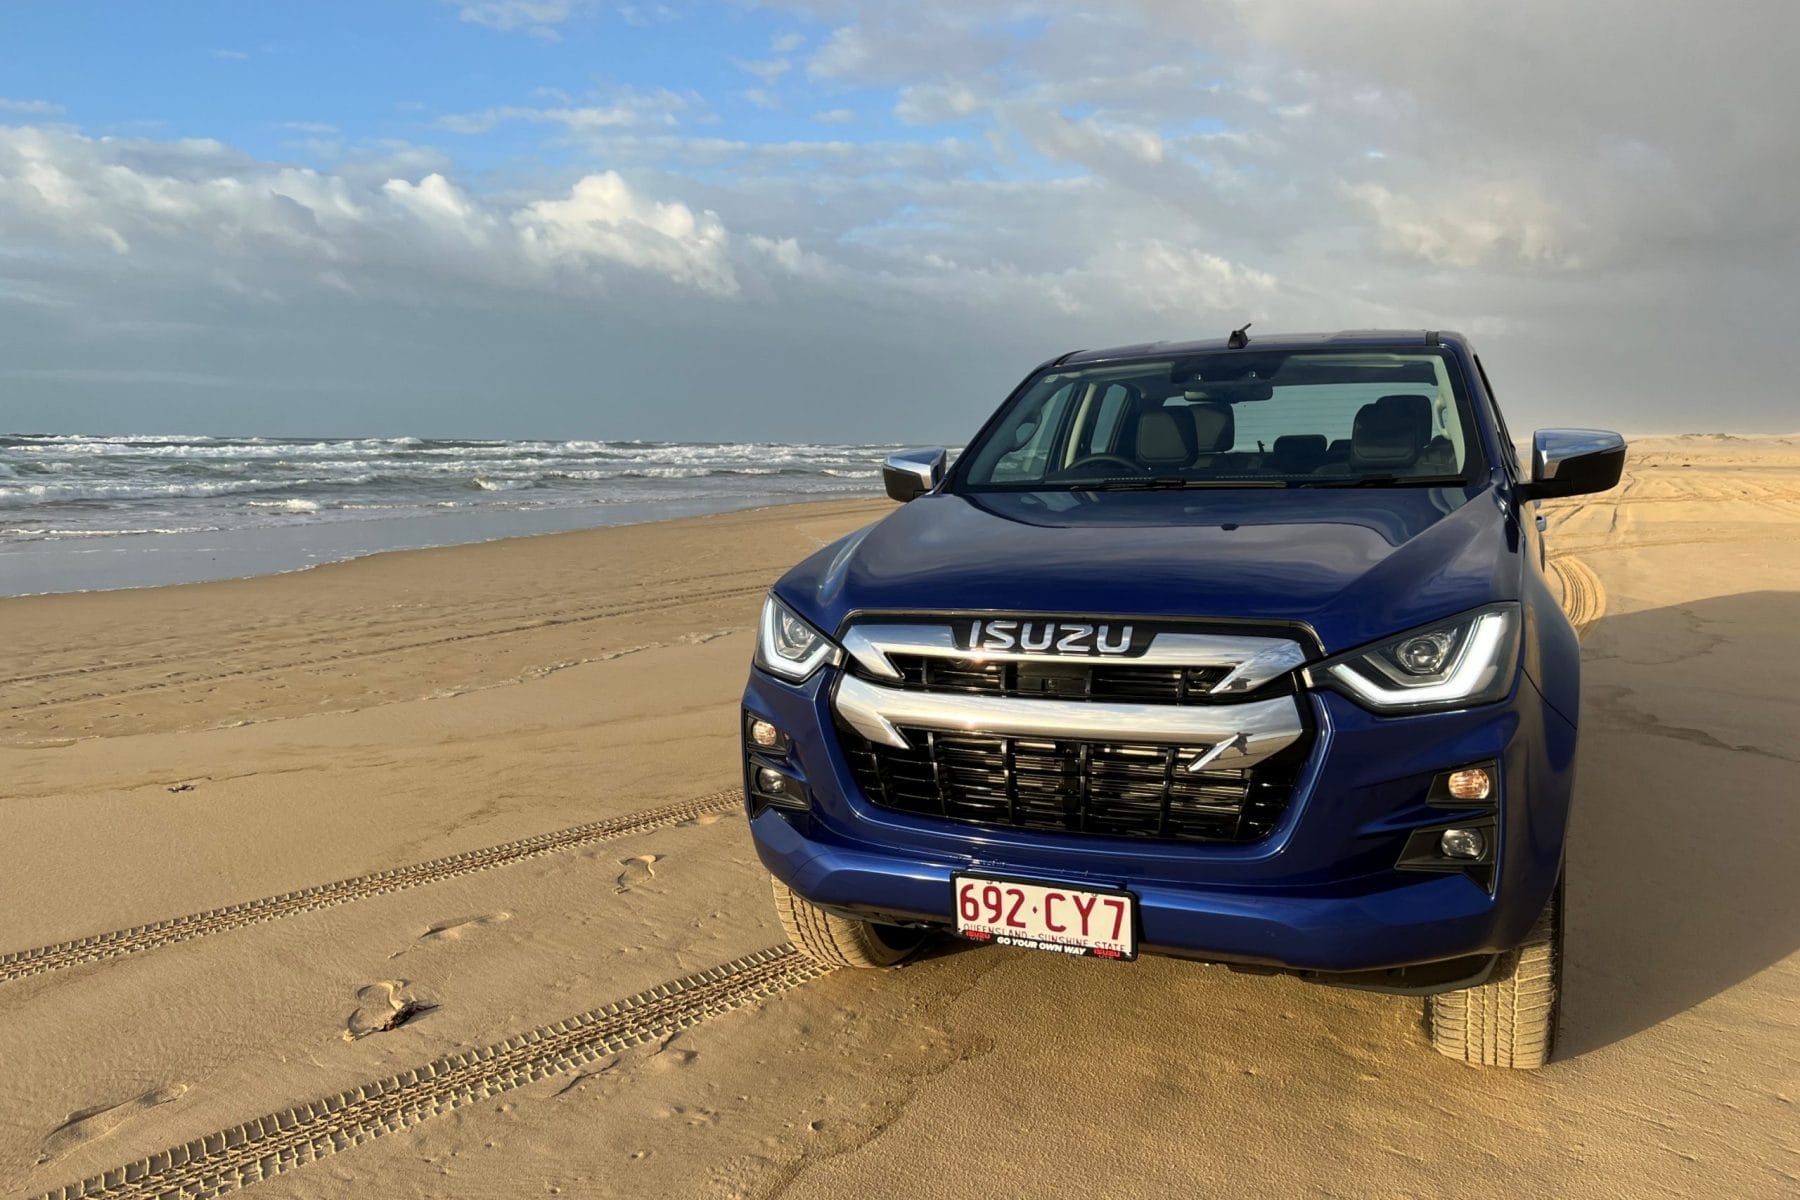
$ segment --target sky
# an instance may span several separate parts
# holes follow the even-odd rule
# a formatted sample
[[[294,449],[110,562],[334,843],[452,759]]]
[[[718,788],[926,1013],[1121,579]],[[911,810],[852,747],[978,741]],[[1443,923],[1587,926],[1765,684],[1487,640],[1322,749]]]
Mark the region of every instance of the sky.
[[[379,3],[13,0],[0,6],[0,430],[25,431],[961,442],[1030,368],[1067,349],[1227,333],[1381,327],[1456,329],[1474,338],[1514,430],[1557,424],[1651,432],[1800,430],[1792,351],[1800,318],[1800,4],[1779,0],[1648,5],[1639,0],[1121,0],[1089,5],[1018,0],[383,0]]]

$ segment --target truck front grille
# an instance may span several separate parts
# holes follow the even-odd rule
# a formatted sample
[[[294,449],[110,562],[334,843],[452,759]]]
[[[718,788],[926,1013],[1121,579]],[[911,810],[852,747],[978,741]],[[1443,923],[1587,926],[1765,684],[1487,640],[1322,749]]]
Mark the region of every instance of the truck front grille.
[[[1230,665],[1191,667],[1107,662],[1072,658],[1012,662],[893,653],[888,659],[901,674],[900,681],[880,680],[883,684],[917,691],[958,692],[1071,700],[1174,704],[1217,702],[1209,692],[1231,672]]]
[[[859,787],[869,802],[891,810],[1000,827],[1106,836],[1232,843],[1251,842],[1267,836],[1281,818],[1306,752],[1306,739],[1248,770],[1189,773],[1185,765],[1207,750],[1206,746],[1163,746],[1005,736],[903,728],[910,750],[872,743],[848,728],[839,731]]]

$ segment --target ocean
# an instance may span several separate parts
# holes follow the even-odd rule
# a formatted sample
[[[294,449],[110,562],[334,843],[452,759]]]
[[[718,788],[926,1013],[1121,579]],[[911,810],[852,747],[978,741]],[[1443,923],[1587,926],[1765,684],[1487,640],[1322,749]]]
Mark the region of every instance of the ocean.
[[[385,550],[453,544],[517,535],[660,519],[791,501],[877,494],[881,460],[897,446],[788,443],[679,443],[597,440],[519,441],[401,438],[285,438],[164,436],[0,435],[0,595],[109,589],[239,577],[293,569]]]

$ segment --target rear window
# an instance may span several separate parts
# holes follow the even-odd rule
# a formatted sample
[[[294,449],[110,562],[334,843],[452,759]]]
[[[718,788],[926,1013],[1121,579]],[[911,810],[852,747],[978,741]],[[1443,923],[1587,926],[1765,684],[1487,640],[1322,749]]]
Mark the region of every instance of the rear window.
[[[1467,399],[1454,363],[1440,352],[1230,352],[1089,366],[1045,373],[1025,389],[965,454],[963,487],[1070,487],[1105,481],[1162,480],[1213,484],[1450,479],[1467,477],[1475,446]]]

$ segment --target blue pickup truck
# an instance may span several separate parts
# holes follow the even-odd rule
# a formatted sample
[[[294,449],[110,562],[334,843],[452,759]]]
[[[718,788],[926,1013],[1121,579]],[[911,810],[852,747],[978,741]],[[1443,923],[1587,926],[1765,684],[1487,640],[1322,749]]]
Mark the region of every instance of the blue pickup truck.
[[[1535,1067],[1548,1060],[1555,1032],[1566,832],[1574,780],[1580,692],[1577,638],[1548,583],[1536,500],[1608,490],[1620,478],[1626,446],[1616,434],[1574,429],[1536,432],[1529,466],[1520,463],[1480,361],[1464,337],[1445,332],[1362,332],[1253,339],[1239,330],[1226,339],[1065,353],[1031,372],[948,467],[944,450],[898,454],[883,469],[887,492],[903,506],[793,567],[766,598],[741,719],[748,822],[793,945],[831,966],[895,967],[940,931],[980,942],[1123,960],[1148,952],[1422,997],[1435,1048],[1468,1064]]]

